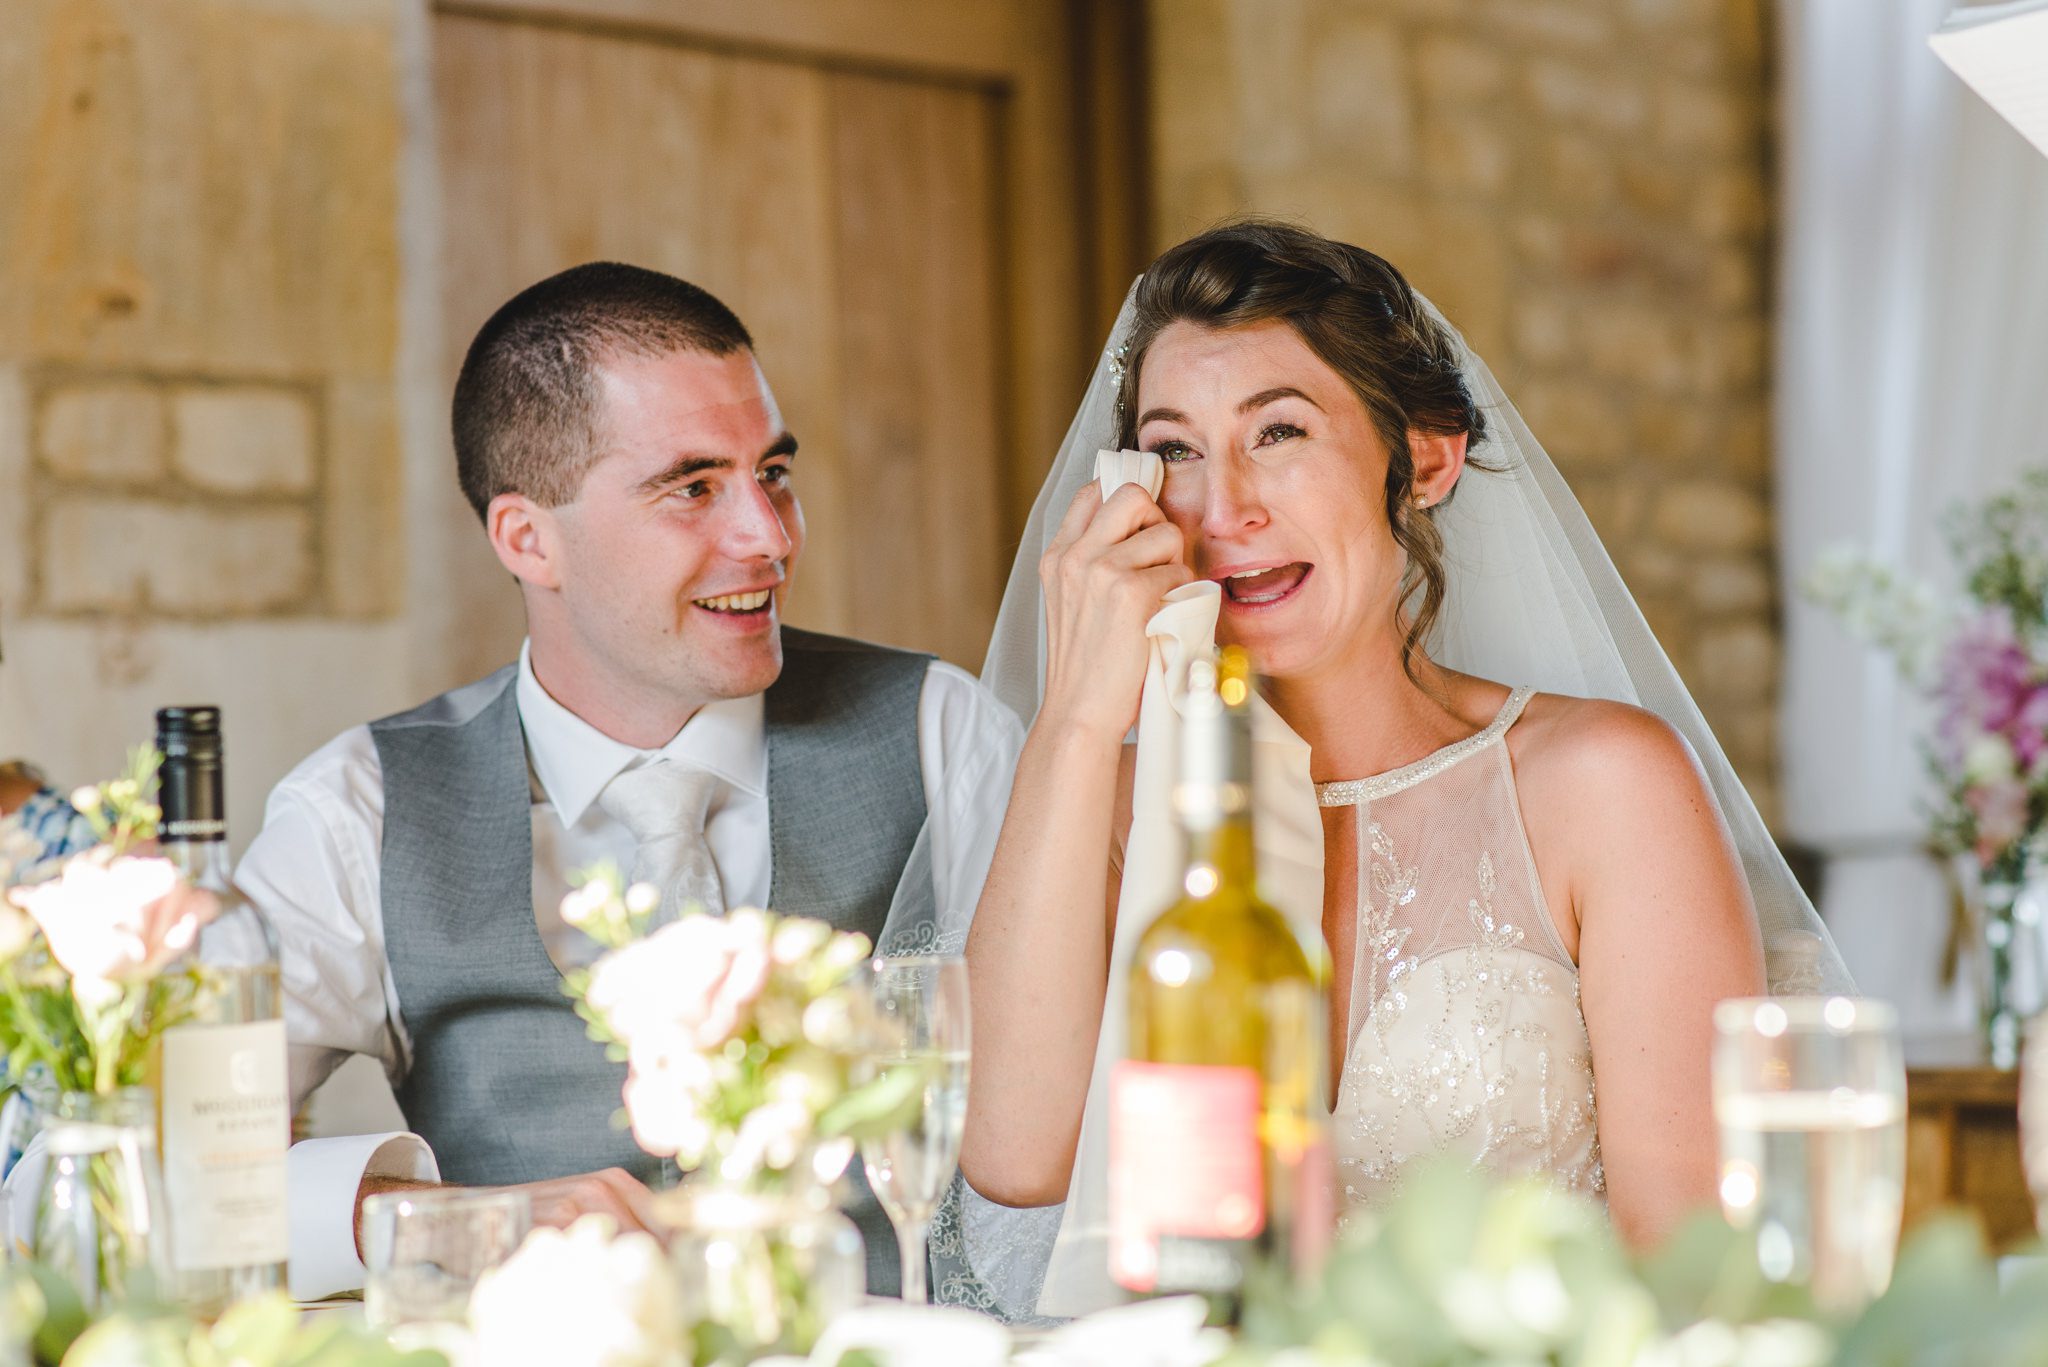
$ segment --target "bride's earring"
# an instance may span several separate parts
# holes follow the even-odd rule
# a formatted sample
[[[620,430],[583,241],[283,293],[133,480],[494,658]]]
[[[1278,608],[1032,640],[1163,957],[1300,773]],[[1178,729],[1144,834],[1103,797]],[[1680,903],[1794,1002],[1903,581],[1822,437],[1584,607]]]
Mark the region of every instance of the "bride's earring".
[[[1412,494],[1411,500],[1415,508],[1419,510],[1426,510],[1430,505],[1430,500],[1426,492],[1418,490]]]

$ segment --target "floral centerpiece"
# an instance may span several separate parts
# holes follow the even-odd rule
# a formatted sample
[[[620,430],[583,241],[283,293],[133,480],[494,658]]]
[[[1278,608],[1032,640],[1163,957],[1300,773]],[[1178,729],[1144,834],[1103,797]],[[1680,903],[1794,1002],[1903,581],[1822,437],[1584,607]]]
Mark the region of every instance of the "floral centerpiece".
[[[1836,613],[1852,633],[1891,654],[1903,675],[1933,703],[1933,727],[1921,746],[1934,789],[1929,842],[1937,853],[1958,859],[1974,872],[1986,954],[1985,1025],[1994,1062],[2010,1068],[2016,1060],[2022,1004],[2010,999],[2016,905],[2025,887],[2040,880],[2048,850],[2048,470],[2024,475],[2016,490],[1950,513],[1944,530],[1960,575],[1961,592],[1950,596],[1855,549],[1839,548],[1822,555],[1803,586],[1812,599]]]
[[[0,847],[10,852],[9,880],[25,867],[42,877],[0,895],[0,1048],[8,1076],[35,1093],[52,1153],[41,1205],[73,1212],[64,1220],[38,1209],[36,1250],[72,1278],[92,1303],[119,1295],[132,1277],[161,1274],[163,1218],[154,1170],[154,1104],[146,1085],[155,1040],[198,1008],[205,985],[197,969],[171,969],[218,910],[214,895],[186,884],[176,866],[153,850],[159,811],[151,797],[159,754],[147,748],[136,751],[122,778],[74,792],[70,804],[90,825],[96,843],[57,861],[43,860],[18,825],[0,830]],[[79,1190],[57,1193],[57,1183],[74,1183]]]
[[[873,1029],[860,972],[871,951],[866,936],[835,931],[821,921],[741,907],[721,917],[692,913],[650,929],[660,895],[649,885],[626,887],[614,868],[587,871],[561,907],[563,918],[607,949],[593,965],[566,975],[565,986],[596,1040],[627,1066],[622,1117],[646,1152],[673,1160],[690,1176],[659,1200],[680,1274],[681,1316],[691,1326],[690,1357],[697,1362],[740,1361],[766,1351],[807,1350],[831,1315],[858,1302],[865,1289],[865,1263],[857,1230],[835,1210],[829,1189],[847,1167],[859,1138],[899,1124],[918,1101],[920,1078],[904,1069],[862,1081],[858,1068]],[[476,1329],[482,1338],[520,1297],[480,1293]],[[568,1236],[536,1234],[528,1262],[556,1260],[570,1250],[552,1241],[601,1237],[585,1230]]]

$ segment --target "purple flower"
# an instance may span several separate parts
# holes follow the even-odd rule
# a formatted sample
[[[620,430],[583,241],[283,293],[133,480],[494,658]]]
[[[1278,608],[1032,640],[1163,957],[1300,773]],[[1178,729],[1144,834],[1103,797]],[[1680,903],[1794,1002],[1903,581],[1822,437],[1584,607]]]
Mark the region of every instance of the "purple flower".
[[[1943,764],[1954,771],[1973,738],[1987,732],[2005,735],[2025,766],[2048,747],[2048,689],[2018,636],[2008,609],[1994,606],[1966,620],[1949,643],[1940,667],[1936,698],[1938,709],[1936,742]]]

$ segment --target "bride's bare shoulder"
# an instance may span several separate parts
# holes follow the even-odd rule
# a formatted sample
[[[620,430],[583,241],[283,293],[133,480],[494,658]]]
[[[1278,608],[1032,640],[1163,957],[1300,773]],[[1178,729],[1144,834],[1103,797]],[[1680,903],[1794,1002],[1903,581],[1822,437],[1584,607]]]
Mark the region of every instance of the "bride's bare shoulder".
[[[1691,748],[1681,734],[1658,715],[1634,705],[1541,692],[1530,699],[1521,719],[1508,736],[1519,784],[1526,790],[1556,789],[1561,795],[1586,783],[1637,801],[1659,792],[1690,800],[1704,795],[1704,780]]]

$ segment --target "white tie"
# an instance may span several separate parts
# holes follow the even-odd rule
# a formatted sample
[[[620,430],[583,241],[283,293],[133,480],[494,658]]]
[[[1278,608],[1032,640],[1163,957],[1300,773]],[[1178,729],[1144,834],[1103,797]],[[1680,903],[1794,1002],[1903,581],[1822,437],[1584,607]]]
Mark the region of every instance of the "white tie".
[[[718,870],[706,840],[705,829],[708,806],[720,780],[709,772],[661,760],[621,772],[610,781],[597,800],[601,809],[628,828],[637,842],[630,882],[649,882],[662,892],[656,923],[667,923],[693,905],[716,916],[725,910]]]

